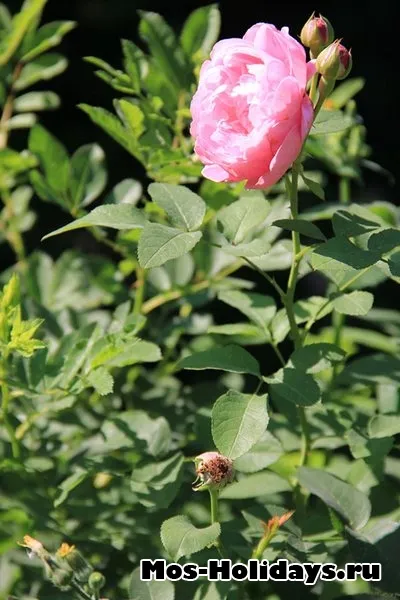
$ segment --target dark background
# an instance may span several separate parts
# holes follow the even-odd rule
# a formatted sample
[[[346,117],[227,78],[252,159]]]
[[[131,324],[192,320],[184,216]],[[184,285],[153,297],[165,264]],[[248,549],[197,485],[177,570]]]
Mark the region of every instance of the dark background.
[[[288,25],[292,35],[298,35],[312,11],[316,10],[329,18],[334,27],[337,38],[342,36],[344,45],[353,49],[354,64],[352,75],[365,77],[367,81],[365,88],[357,97],[359,112],[363,117],[368,130],[368,142],[373,150],[372,158],[393,173],[396,180],[399,169],[399,131],[397,109],[399,96],[397,81],[399,76],[398,25],[398,9],[394,0],[351,2],[321,0],[320,3],[294,0],[267,1],[249,0],[235,2],[223,0],[219,3],[222,14],[222,26],[221,37],[241,37],[250,26],[259,21],[271,22],[280,27]],[[93,74],[94,67],[82,60],[89,55],[100,57],[116,67],[121,67],[120,38],[131,39],[142,46],[137,34],[138,18],[137,9],[151,10],[161,13],[175,29],[179,30],[188,14],[194,9],[210,3],[197,0],[178,0],[167,2],[160,0],[49,0],[44,13],[43,22],[60,19],[77,20],[78,28],[66,36],[61,49],[70,61],[69,69],[59,77],[40,87],[55,90],[62,98],[62,108],[52,113],[44,113],[40,120],[72,151],[82,144],[97,141],[106,151],[110,186],[127,177],[142,177],[143,170],[128,153],[92,123],[76,106],[80,102],[112,109],[112,98],[118,95]],[[390,185],[387,179],[375,174],[365,173],[365,189],[353,189],[356,201],[385,199],[398,204],[399,183]],[[39,227],[28,235],[28,246],[32,249],[38,246],[41,235],[67,222],[68,217],[54,206],[40,204]],[[47,241],[44,250],[57,254],[72,244],[78,245],[93,238],[83,231]],[[20,148],[25,147],[25,139],[18,132],[11,140]],[[14,12],[21,6],[22,0],[4,0]],[[328,199],[335,202],[336,184],[328,189]],[[97,249],[88,247],[88,251]]]

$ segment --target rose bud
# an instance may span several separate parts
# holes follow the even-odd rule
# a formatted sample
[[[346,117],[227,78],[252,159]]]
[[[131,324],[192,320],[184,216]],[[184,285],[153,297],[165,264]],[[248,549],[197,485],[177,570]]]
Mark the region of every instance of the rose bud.
[[[315,58],[319,55],[321,51],[334,41],[334,31],[328,19],[320,15],[316,18],[313,13],[301,31],[300,39],[304,46],[310,48],[312,57]]]
[[[232,461],[228,458],[216,452],[205,452],[195,458],[196,472],[197,478],[193,485],[193,491],[200,491],[207,490],[211,488],[216,489],[220,489],[232,481],[234,472]]]
[[[316,61],[316,66],[317,72],[321,74],[326,80],[342,80],[348,76],[352,67],[352,60],[351,51],[347,50],[340,42],[340,40],[336,40],[320,53]]]
[[[208,60],[203,63],[200,74],[198,88],[191,102],[192,123],[190,131],[195,140],[195,153],[204,165],[202,175],[215,182],[236,182],[245,181],[248,189],[267,188],[273,185],[283,176],[300,154],[304,141],[310,130],[314,116],[313,106],[306,92],[307,81],[315,72],[314,61],[307,62],[305,48],[289,34],[287,26],[279,31],[273,24],[259,23],[249,29],[243,38],[227,39],[217,42]]]

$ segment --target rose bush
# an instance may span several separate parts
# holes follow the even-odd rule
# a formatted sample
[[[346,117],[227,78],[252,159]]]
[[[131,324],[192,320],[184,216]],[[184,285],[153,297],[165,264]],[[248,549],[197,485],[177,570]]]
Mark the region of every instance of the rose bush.
[[[220,41],[214,46],[209,60],[202,64],[198,89],[191,103],[192,120],[191,133],[195,139],[195,151],[205,166],[201,174],[216,182],[234,182],[247,180],[247,188],[266,188],[277,182],[295,160],[310,129],[313,118],[313,107],[309,97],[305,93],[307,81],[315,70],[313,61],[307,62],[304,47],[290,35],[287,26],[279,30],[272,24],[259,23],[249,29],[242,39],[229,39]]]

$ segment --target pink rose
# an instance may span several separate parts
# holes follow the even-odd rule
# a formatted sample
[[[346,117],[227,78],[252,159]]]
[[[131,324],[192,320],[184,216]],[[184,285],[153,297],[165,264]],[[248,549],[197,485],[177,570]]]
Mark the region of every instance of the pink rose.
[[[313,107],[305,91],[307,80],[315,72],[314,61],[307,62],[305,51],[301,44],[290,36],[286,27],[279,31],[274,25],[259,23],[250,28],[242,39],[236,38],[220,41],[213,48],[210,58],[202,65],[198,88],[192,100],[191,107],[192,116],[191,133],[195,139],[195,152],[204,164],[203,176],[217,182],[234,182],[247,180],[247,188],[265,188],[277,182],[296,159],[313,122]]]

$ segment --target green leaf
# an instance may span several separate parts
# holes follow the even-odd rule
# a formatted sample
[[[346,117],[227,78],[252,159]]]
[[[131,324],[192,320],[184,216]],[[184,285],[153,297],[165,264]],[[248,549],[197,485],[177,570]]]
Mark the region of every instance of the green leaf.
[[[363,384],[380,383],[384,384],[396,382],[400,384],[400,359],[384,354],[376,354],[356,359],[349,363],[340,374],[338,380],[341,383],[350,383],[354,384],[365,383]]]
[[[71,158],[70,189],[73,200],[73,206],[77,208],[81,206],[86,206],[100,196],[106,186],[107,180],[107,174],[105,166],[105,156],[101,147],[96,144],[89,144],[79,148]]]
[[[347,353],[335,344],[325,343],[315,343],[313,344],[307,345],[294,351],[290,358],[289,365],[309,373],[316,373],[331,367],[333,365],[344,361]]]
[[[102,128],[105,132],[130,153],[136,156],[138,152],[138,148],[137,141],[131,136],[129,136],[125,128],[118,118],[108,111],[100,107],[95,107],[80,103],[79,108],[85,112],[95,124]]]
[[[170,580],[158,581],[154,580],[148,581],[142,581],[140,577],[140,566],[133,571],[129,585],[129,600],[174,600],[175,596],[175,590],[174,585]]]
[[[202,198],[184,186],[159,183],[153,183],[149,185],[148,191],[153,201],[159,206],[164,209],[170,219],[173,226],[182,229],[189,231],[194,231],[201,227],[206,211],[206,206]]]
[[[102,396],[110,394],[113,390],[114,384],[114,380],[110,373],[105,368],[101,367],[96,369],[89,373],[87,380],[91,386],[92,385],[98,394]]]
[[[132,179],[124,179],[114,187],[112,191],[108,194],[105,200],[105,204],[127,204],[136,205],[140,199],[143,191],[142,186],[139,181]]]
[[[299,406],[310,406],[316,403],[320,400],[321,394],[320,389],[317,383],[311,375],[300,370],[289,367],[281,369],[271,377],[263,378],[271,385],[269,386],[271,396],[279,406],[280,398],[287,400]]]
[[[139,32],[140,36],[147,44],[157,64],[158,68],[177,89],[183,89],[187,86],[188,80],[188,68],[183,51],[179,46],[173,30],[159,14],[152,12],[138,11],[141,18],[139,25]]]
[[[75,472],[66,479],[60,484],[58,486],[58,493],[54,501],[54,506],[56,508],[66,501],[70,493],[77,487],[86,479],[88,475],[87,471],[81,468],[77,468]]]
[[[101,432],[105,442],[103,447],[100,447],[101,452],[107,451],[108,452],[125,448],[130,451],[134,448],[142,454],[144,450],[152,456],[156,456],[164,454],[169,450],[171,442],[172,433],[167,421],[164,417],[150,418],[148,414],[141,410],[128,410],[130,411],[120,412],[114,418],[106,420],[101,427]]]
[[[291,487],[287,480],[276,474],[270,471],[263,471],[239,478],[240,480],[228,486],[221,491],[220,497],[224,499],[241,499],[262,497],[278,493],[290,491]]]
[[[385,229],[370,236],[368,240],[368,249],[372,251],[377,252],[381,255],[400,247],[400,230],[392,229]]]
[[[25,63],[29,62],[41,54],[60,44],[64,36],[76,27],[76,23],[72,21],[55,21],[44,25],[37,31],[26,46],[24,44],[24,54],[21,60]]]
[[[271,297],[256,293],[247,293],[235,290],[224,290],[218,294],[218,299],[235,308],[245,315],[254,323],[265,330],[275,315],[276,313],[276,307],[274,299]]]
[[[374,296],[370,292],[362,291],[353,291],[353,292],[339,296],[332,301],[334,309],[341,314],[356,316],[361,316],[366,315],[373,306]]]
[[[141,462],[139,466],[134,468],[131,479],[131,488],[140,503],[147,508],[157,508],[158,510],[167,508],[175,498],[179,490],[182,480],[184,459],[181,453],[177,453],[167,459],[159,462]]]
[[[299,483],[312,493],[320,498],[326,504],[340,514],[353,529],[361,529],[367,522],[370,516],[371,510],[370,502],[367,496],[357,489],[334,476],[326,471],[301,466],[298,470],[298,477]]]
[[[253,473],[261,470],[276,462],[284,452],[281,444],[272,434],[267,431],[265,431],[260,440],[253,445],[249,451],[234,461],[235,470],[245,473]]]
[[[341,132],[350,128],[353,124],[353,120],[350,116],[345,116],[340,110],[326,110],[322,109],[318,114],[310,131],[310,135],[322,135]]]
[[[329,96],[329,102],[332,102],[335,108],[340,109],[344,107],[347,103],[350,100],[360,91],[364,88],[365,84],[365,79],[361,78],[352,78],[340,83]]]
[[[139,94],[141,89],[141,81],[140,62],[142,59],[142,51],[132,42],[128,40],[122,40],[122,47],[124,58],[124,66],[125,70],[129,76],[134,91]]]
[[[160,266],[168,261],[179,257],[191,251],[201,238],[202,234],[198,231],[194,232],[182,232],[181,230],[154,223],[147,223],[139,240],[138,251],[138,255],[140,266],[147,269]]]
[[[187,56],[192,58],[197,53],[202,58],[207,57],[218,38],[220,30],[221,20],[220,12],[216,3],[211,5],[199,8],[193,11],[186,20],[182,29],[180,37],[180,42]]]
[[[49,53],[35,59],[24,66],[18,79],[15,84],[15,89],[20,91],[30,87],[40,81],[47,81],[59,75],[64,72],[68,65],[68,61],[61,55],[56,53]]]
[[[60,99],[58,95],[50,91],[40,91],[36,92],[29,92],[16,98],[14,104],[14,108],[16,112],[38,112],[44,110],[50,110],[57,109],[60,105]]]
[[[11,28],[8,34],[2,40],[0,48],[0,66],[7,64],[11,57],[14,55],[22,41],[26,33],[34,22],[39,18],[47,0],[25,0],[21,10],[13,19]]]
[[[243,394],[234,390],[230,390],[216,401],[212,410],[212,434],[214,442],[219,451],[233,460],[245,454],[260,438],[267,427],[269,418],[266,407],[267,395],[260,396],[248,394]]]
[[[151,342],[146,341],[136,337],[131,337],[125,340],[121,338],[121,335],[117,333],[104,336],[94,344],[91,350],[91,356],[90,367],[95,368],[101,365],[105,365],[108,367],[122,367],[138,363],[149,362],[158,362],[161,358],[161,352],[159,346]]]
[[[218,522],[204,528],[196,528],[185,515],[179,515],[164,521],[161,527],[161,540],[164,547],[173,560],[177,561],[183,556],[189,556],[207,547],[217,540],[220,534],[220,526]]]
[[[372,598],[368,597],[364,600],[377,600],[383,596],[389,600],[397,596],[397,593],[400,588],[400,572],[398,566],[398,550],[400,542],[400,525],[396,521],[385,518],[378,520],[373,524],[361,532],[355,532],[347,529],[346,534],[351,555],[354,560],[358,562],[369,563],[377,563],[381,565],[382,573],[381,581],[374,581],[374,587],[378,588],[387,592],[393,592],[395,596],[389,596],[388,594],[376,593]]]
[[[355,274],[356,270],[360,270],[375,264],[379,259],[379,253],[363,250],[354,245],[346,237],[336,237],[331,239],[319,246],[312,252],[311,259],[312,267],[323,272],[339,286]]]
[[[269,241],[264,239],[255,239],[247,243],[243,243],[235,245],[235,246],[228,244],[221,245],[221,249],[222,251],[231,255],[240,257],[245,258],[261,258],[265,256],[271,249],[271,245]]]
[[[368,424],[368,433],[371,438],[383,438],[391,436],[396,435],[400,432],[400,415],[392,415],[386,414],[384,415],[377,415],[371,418]]]
[[[116,103],[120,110],[120,115],[126,126],[136,143],[140,140],[139,139],[145,131],[145,116],[142,110],[135,104],[129,101],[125,100],[120,100]]]
[[[56,235],[77,229],[94,226],[107,227],[120,230],[131,229],[140,229],[146,226],[146,220],[142,212],[133,206],[121,204],[122,205],[105,205],[97,207],[85,216],[78,219],[69,224],[50,233],[43,237],[43,240]]]
[[[308,237],[320,240],[326,240],[325,236],[316,225],[308,221],[303,220],[299,219],[283,219],[275,221],[271,224],[274,226],[279,227],[286,230],[298,232]]]
[[[260,375],[259,367],[258,363],[251,354],[239,346],[233,345],[226,345],[228,346],[217,347],[190,355],[181,360],[178,364],[178,368],[196,370],[213,369],[239,373],[248,373],[256,376]]]
[[[51,134],[45,128],[38,124],[33,127],[30,133],[29,140],[29,150],[36,155],[45,174],[46,181],[55,193],[63,194],[67,190],[70,173],[70,166],[68,153],[63,145]]]
[[[332,217],[333,227],[336,236],[341,236],[352,237],[364,234],[378,229],[380,225],[379,220],[374,214],[363,207],[363,211],[360,211],[361,207],[357,207],[357,212],[342,210],[335,211]]]
[[[259,226],[267,217],[269,210],[269,205],[263,196],[257,195],[250,195],[236,201],[220,210],[217,214],[217,220],[221,223],[225,237],[232,243],[236,245],[243,242],[249,232]]]
[[[316,196],[322,200],[325,200],[325,194],[324,190],[320,184],[320,183],[309,178],[305,176],[303,172],[302,171],[301,176],[301,177],[308,189]]]

